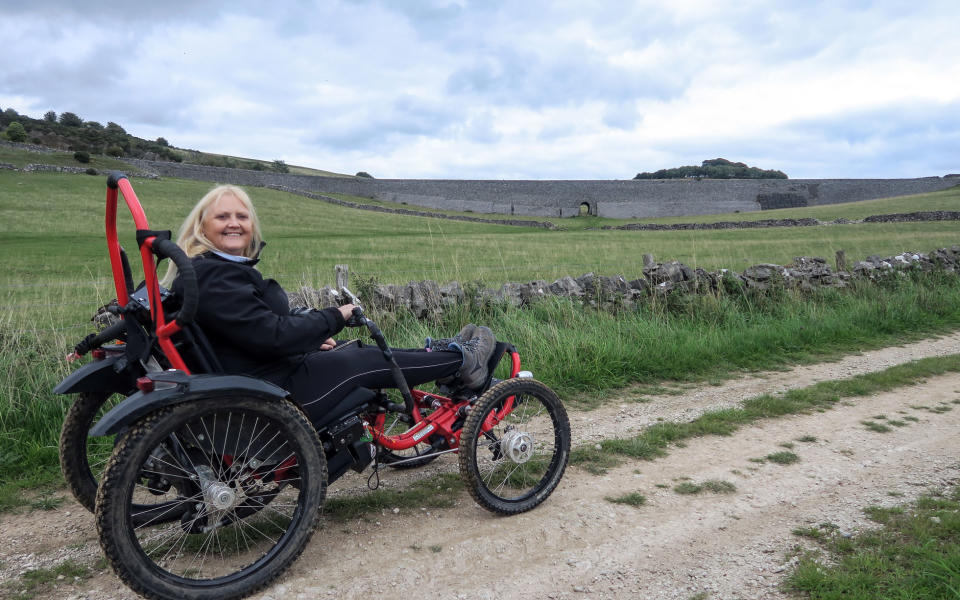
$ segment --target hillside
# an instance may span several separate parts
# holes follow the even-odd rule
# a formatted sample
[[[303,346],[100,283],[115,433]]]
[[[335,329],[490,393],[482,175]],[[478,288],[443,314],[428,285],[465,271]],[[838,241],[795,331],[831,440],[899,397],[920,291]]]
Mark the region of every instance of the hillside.
[[[0,113],[0,139],[21,143],[26,143],[54,150],[77,153],[75,166],[88,163],[91,157],[135,158],[212,166],[313,175],[342,176],[346,175],[315,169],[290,165],[281,160],[270,161],[229,156],[175,147],[162,137],[150,141],[130,134],[120,125],[111,121],[104,125],[95,121],[86,121],[71,111],[58,114],[50,110],[40,119],[24,115],[12,108],[7,108]]]

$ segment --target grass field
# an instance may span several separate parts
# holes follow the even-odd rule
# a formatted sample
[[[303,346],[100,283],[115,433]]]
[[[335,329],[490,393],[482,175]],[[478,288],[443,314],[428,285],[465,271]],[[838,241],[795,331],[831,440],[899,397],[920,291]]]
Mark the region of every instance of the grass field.
[[[960,241],[960,222],[874,224],[750,230],[660,232],[576,230],[551,231],[358,211],[276,191],[256,188],[253,193],[269,244],[264,254],[264,266],[286,286],[329,283],[334,264],[349,263],[353,272],[391,284],[429,278],[441,281],[482,281],[492,284],[579,275],[588,272],[639,277],[642,253],[653,253],[659,260],[679,260],[693,267],[741,269],[760,262],[789,263],[796,255],[831,257],[842,248],[852,260],[872,254],[888,255],[906,250],[925,251]],[[75,283],[106,278],[108,266],[102,244],[104,181],[90,176],[0,172],[0,223],[5,271],[0,290],[9,293],[9,285]],[[201,181],[134,179],[134,187],[154,228],[176,229],[191,205],[211,186]],[[899,200],[872,201],[866,209],[859,203],[842,209],[846,215],[942,208],[960,199],[959,191],[947,191]],[[821,215],[831,207],[815,207],[794,215]],[[121,231],[131,235],[130,218],[122,214]]]
[[[545,301],[532,310],[517,311],[495,306],[466,306],[440,323],[424,323],[383,314],[388,336],[398,347],[416,344],[426,335],[453,333],[467,320],[488,324],[522,349],[525,363],[574,407],[585,408],[603,401],[604,391],[635,382],[689,381],[716,378],[738,369],[765,369],[960,328],[960,279],[919,276],[814,293],[702,297],[652,302],[635,311],[599,312],[568,301]],[[289,289],[332,283],[333,264],[348,263],[356,276],[398,283],[427,278],[498,285],[505,281],[547,280],[590,272],[640,277],[643,252],[709,269],[740,269],[762,262],[786,263],[798,255],[831,257],[840,248],[853,260],[872,254],[890,255],[905,250],[927,251],[960,242],[960,222],[833,226],[761,230],[670,232],[607,231],[580,229],[550,231],[359,211],[272,190],[251,189],[269,242],[260,267]],[[69,398],[55,397],[49,391],[71,369],[61,357],[91,329],[90,315],[113,297],[103,235],[104,177],[0,171],[0,407],[0,506],[21,488],[57,481],[56,439]],[[153,229],[176,229],[187,211],[212,184],[172,179],[132,180]],[[957,200],[956,190],[841,207],[847,216],[942,208]],[[123,211],[120,226],[126,248],[134,249],[131,219]],[[823,207],[792,213],[828,219]]]

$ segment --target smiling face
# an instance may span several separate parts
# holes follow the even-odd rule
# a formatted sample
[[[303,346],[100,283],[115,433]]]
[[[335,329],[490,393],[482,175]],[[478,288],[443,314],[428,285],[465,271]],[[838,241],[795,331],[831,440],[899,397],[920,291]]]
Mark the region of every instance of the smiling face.
[[[222,196],[208,208],[202,222],[202,230],[204,235],[218,250],[231,255],[241,256],[248,247],[251,241],[252,233],[251,216],[244,203],[232,194],[228,193]]]

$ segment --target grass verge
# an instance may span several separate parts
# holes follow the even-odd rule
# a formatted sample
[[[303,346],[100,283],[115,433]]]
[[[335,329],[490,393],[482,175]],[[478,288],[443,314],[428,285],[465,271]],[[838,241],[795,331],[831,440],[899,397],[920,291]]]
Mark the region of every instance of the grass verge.
[[[927,378],[950,372],[960,372],[960,354],[923,359],[842,380],[821,382],[809,387],[788,391],[779,395],[766,394],[746,400],[741,407],[711,411],[688,423],[660,423],[650,426],[634,437],[608,439],[594,445],[577,447],[571,454],[571,462],[595,473],[601,473],[618,463],[621,457],[650,460],[665,456],[670,445],[692,438],[708,435],[730,435],[739,429],[765,419],[797,414],[804,414],[816,410],[829,408],[845,398],[866,396],[921,382]],[[765,457],[781,464],[795,463],[796,455],[790,452],[780,452]]]
[[[888,508],[871,507],[866,510],[867,516],[882,526],[878,529],[862,532],[853,536],[842,535],[834,526],[797,529],[794,534],[816,541],[822,549],[804,553],[785,584],[790,590],[818,600],[871,600],[878,598],[922,600],[960,599],[960,485],[945,492],[925,495],[909,506]]]

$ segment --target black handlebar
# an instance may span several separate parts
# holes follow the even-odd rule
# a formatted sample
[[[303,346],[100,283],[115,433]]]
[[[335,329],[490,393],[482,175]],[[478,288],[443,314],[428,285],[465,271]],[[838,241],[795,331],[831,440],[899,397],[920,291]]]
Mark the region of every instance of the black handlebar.
[[[352,311],[352,316],[347,322],[347,326],[366,326],[371,336],[381,351],[389,366],[396,385],[404,400],[404,404],[408,413],[412,414],[414,409],[414,401],[407,381],[400,367],[394,358],[392,350],[387,343],[383,334],[375,322],[365,316],[363,309],[359,306],[355,306]]]
[[[92,350],[100,347],[105,343],[121,337],[126,331],[126,321],[120,320],[102,331],[98,333],[88,335],[80,342],[75,347],[74,351],[77,356],[82,356]]]
[[[152,245],[153,252],[160,258],[169,258],[177,267],[183,287],[183,295],[181,307],[176,318],[178,325],[183,326],[192,323],[196,313],[199,297],[197,278],[192,262],[178,245],[168,239],[156,238]]]

